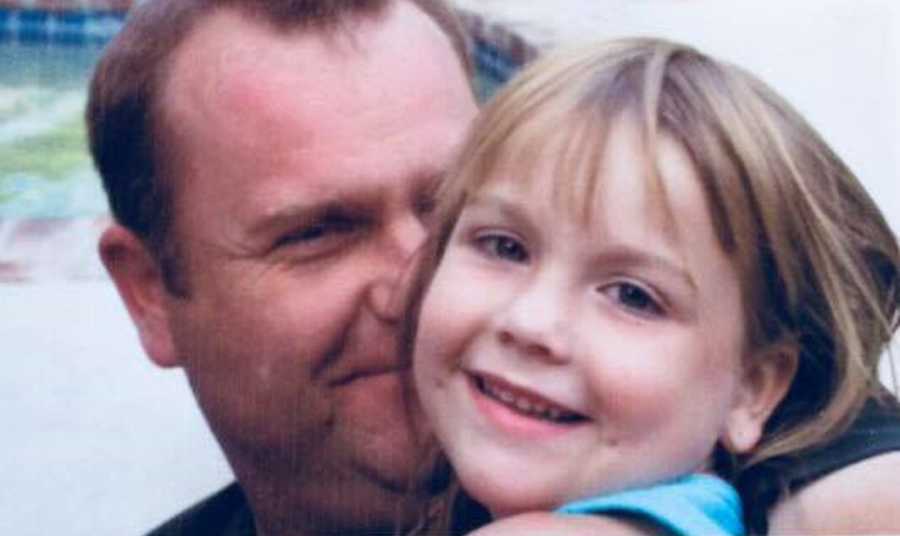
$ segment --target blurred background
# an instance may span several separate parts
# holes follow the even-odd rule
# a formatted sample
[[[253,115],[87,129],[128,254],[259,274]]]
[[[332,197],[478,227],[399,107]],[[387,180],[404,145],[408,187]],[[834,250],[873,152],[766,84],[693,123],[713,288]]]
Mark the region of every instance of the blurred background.
[[[155,369],[144,356],[133,328],[96,256],[96,239],[109,217],[102,189],[87,155],[82,118],[90,72],[105,43],[122,25],[130,0],[0,0],[0,360],[0,415],[5,423],[0,459],[0,534],[139,534],[231,480],[231,473],[194,403],[182,372]],[[479,91],[487,95],[523,62],[558,44],[626,35],[657,35],[688,42],[712,54],[744,66],[771,84],[802,111],[854,170],[886,213],[895,232],[900,232],[900,5],[893,0],[729,0],[569,0],[524,2],[513,0],[456,0],[476,45]],[[892,379],[886,359],[882,378]]]

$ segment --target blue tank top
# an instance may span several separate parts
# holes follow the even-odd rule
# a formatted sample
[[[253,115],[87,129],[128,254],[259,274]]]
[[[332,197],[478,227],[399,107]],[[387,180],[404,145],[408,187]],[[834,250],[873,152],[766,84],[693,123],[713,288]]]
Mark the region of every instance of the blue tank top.
[[[654,523],[679,536],[702,535],[744,535],[741,502],[736,490],[729,484],[716,476],[698,473],[689,475],[646,488],[634,489],[608,495],[581,500],[564,505],[556,511],[565,514],[622,514],[635,517]]]

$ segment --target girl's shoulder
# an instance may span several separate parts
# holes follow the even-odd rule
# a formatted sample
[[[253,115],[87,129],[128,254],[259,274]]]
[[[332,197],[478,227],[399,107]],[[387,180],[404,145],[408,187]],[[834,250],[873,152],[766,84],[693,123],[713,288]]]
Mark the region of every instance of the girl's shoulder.
[[[564,515],[547,512],[531,512],[508,517],[491,523],[473,532],[469,536],[545,536],[549,534],[556,536],[595,536],[599,534],[614,536],[641,536],[666,534],[660,526],[634,518],[605,516],[601,515]]]
[[[682,535],[696,534],[715,535],[743,534],[740,499],[732,486],[718,477],[707,474],[690,474],[643,488],[630,489],[568,503],[553,513],[532,512],[502,519],[490,524],[475,532],[476,536],[500,536],[549,534],[571,536],[606,534],[626,536],[655,534]]]

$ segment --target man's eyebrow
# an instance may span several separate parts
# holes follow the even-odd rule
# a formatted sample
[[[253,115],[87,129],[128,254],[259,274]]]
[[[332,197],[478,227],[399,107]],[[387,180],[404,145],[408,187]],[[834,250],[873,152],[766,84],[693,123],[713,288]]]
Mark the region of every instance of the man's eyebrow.
[[[366,192],[354,191],[352,192],[339,192],[316,199],[304,200],[298,200],[281,205],[257,215],[249,226],[247,233],[250,238],[269,236],[273,233],[301,225],[311,224],[318,219],[330,213],[345,211],[354,211],[360,208],[367,194]]]
[[[260,237],[269,236],[273,233],[299,224],[310,223],[327,211],[329,205],[334,205],[333,201],[302,203],[298,202],[282,206],[257,216],[247,230],[248,237],[252,239]]]
[[[410,183],[410,195],[415,197],[424,194],[431,196],[437,195],[442,185],[447,177],[447,173],[444,171],[421,173],[414,176]]]

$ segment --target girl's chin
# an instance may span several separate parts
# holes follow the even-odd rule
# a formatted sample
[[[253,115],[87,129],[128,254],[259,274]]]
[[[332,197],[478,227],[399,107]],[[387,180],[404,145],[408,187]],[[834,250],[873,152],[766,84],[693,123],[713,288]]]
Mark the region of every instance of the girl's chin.
[[[506,481],[507,486],[485,486],[488,482],[482,481],[470,486],[463,482],[463,488],[467,490],[470,496],[487,509],[493,519],[500,519],[526,513],[539,511],[550,512],[561,506],[557,501],[545,496],[535,496],[538,494],[530,494],[526,495],[521,487],[516,485],[514,481]]]

